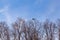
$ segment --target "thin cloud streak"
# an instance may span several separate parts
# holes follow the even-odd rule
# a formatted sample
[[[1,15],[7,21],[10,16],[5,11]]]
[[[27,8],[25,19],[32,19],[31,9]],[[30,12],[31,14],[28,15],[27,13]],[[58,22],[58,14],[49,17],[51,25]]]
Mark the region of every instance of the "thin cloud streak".
[[[7,23],[11,24],[11,17],[8,11],[9,9],[8,5],[7,7],[6,5],[4,8],[0,9],[0,13],[4,15],[6,19]]]

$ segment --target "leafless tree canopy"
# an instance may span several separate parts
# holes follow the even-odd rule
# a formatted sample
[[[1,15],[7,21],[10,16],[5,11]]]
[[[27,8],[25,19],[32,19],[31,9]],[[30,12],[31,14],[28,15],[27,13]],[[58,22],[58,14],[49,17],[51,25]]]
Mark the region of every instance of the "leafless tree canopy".
[[[10,30],[10,26],[8,26],[6,22],[0,22],[0,40],[60,40],[60,19],[57,20],[57,22],[52,22],[48,20],[44,21],[46,22],[41,22],[38,20],[34,18],[33,18],[30,20],[25,21],[24,19],[20,18],[18,18],[15,22],[11,24],[11,28]]]

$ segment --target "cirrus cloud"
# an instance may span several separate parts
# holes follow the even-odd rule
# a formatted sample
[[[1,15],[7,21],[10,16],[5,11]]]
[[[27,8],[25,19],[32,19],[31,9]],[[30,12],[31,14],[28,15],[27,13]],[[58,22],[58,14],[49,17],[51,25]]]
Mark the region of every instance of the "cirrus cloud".
[[[6,20],[7,23],[11,24],[11,17],[8,11],[9,10],[9,6],[5,6],[4,8],[0,9],[0,13],[5,16]]]

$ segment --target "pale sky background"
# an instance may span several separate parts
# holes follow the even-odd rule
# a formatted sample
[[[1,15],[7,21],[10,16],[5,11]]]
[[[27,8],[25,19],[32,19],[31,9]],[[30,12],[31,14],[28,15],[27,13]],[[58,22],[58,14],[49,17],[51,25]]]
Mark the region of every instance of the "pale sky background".
[[[47,18],[51,20],[57,20],[55,19],[60,18],[60,0],[0,0],[0,21],[7,21],[5,22],[10,23],[16,20],[17,16],[18,17],[22,18],[27,19],[35,18],[41,21],[45,20]]]

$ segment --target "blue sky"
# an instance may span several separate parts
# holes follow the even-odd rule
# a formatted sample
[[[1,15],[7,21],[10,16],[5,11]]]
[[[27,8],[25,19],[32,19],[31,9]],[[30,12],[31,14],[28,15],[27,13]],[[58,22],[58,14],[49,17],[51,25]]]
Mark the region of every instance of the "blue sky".
[[[60,18],[60,0],[0,0],[0,21],[4,21],[4,20],[8,22],[9,23],[10,23],[16,20],[17,17],[24,18],[24,19],[28,19],[35,18],[41,21],[45,20],[47,18],[51,20],[57,20],[55,19]]]

